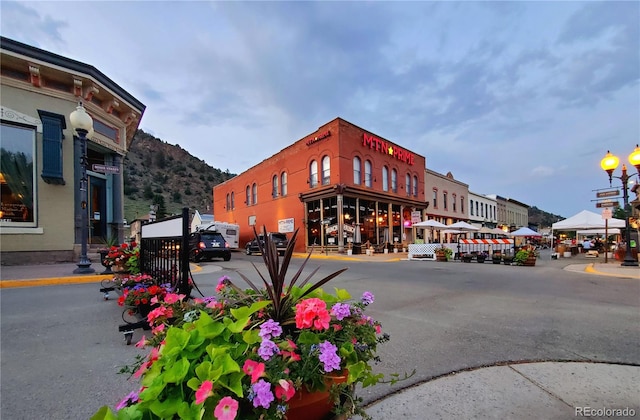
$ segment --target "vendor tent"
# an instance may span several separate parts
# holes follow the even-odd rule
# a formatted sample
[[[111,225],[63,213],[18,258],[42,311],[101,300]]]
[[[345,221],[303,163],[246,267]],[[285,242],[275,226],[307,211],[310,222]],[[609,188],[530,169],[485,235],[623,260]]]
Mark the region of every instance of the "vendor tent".
[[[507,234],[507,235],[516,237],[539,237],[543,236],[539,233],[527,227],[522,227],[520,228]]]
[[[584,210],[571,217],[566,219],[552,224],[552,230],[557,230],[572,231],[592,229],[605,229],[605,221],[600,214]],[[613,218],[608,220],[608,228],[620,228],[625,227],[625,221],[620,219],[615,219]]]

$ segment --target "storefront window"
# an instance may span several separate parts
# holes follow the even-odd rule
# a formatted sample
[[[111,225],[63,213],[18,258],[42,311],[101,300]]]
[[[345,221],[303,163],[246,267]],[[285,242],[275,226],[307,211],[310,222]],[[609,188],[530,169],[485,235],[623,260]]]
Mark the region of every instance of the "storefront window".
[[[401,206],[393,204],[392,207],[393,232],[393,236],[391,239],[392,243],[402,243],[402,227]]]
[[[330,246],[338,246],[338,234],[337,201],[337,197],[331,197],[322,199],[323,210],[322,217],[325,224],[325,245]]]
[[[356,216],[356,198],[350,197],[343,197],[343,214],[344,226],[343,230],[346,235],[343,239],[344,239],[344,245],[348,245],[349,242],[355,242]]]
[[[0,189],[1,193],[0,208],[0,220],[4,226],[36,226],[34,213],[35,207],[35,169],[34,165],[35,147],[35,129],[2,123],[0,134],[2,140],[0,172]]]
[[[376,243],[376,239],[375,235],[376,229],[376,217],[375,202],[361,199],[359,202],[359,214],[361,234],[361,240],[363,244],[368,241],[372,243]]]
[[[320,246],[322,242],[320,236],[321,227],[320,212],[320,200],[315,200],[307,203],[307,230],[308,246]]]
[[[380,244],[390,241],[389,228],[389,203],[379,202],[378,203],[377,221],[378,223],[378,238],[377,243]]]

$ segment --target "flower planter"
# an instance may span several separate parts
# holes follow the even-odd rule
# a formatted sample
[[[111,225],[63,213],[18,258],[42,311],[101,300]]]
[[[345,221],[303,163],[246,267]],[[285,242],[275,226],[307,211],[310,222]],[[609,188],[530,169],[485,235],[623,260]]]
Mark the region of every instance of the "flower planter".
[[[289,402],[289,408],[286,414],[286,420],[322,420],[327,419],[334,407],[330,397],[329,389],[331,385],[343,383],[347,381],[347,375],[342,376],[329,376],[326,382],[327,390],[323,391],[308,392],[304,387],[296,392]]]
[[[469,263],[472,261],[473,257],[471,254],[465,254],[463,255],[462,256],[462,262]]]
[[[104,249],[99,251],[101,265],[106,268],[105,269],[101,274],[113,274],[113,272],[110,265],[106,264],[105,265],[105,260],[109,252],[107,249]]]
[[[480,263],[484,263],[486,258],[484,255],[478,255],[477,258],[477,262]]]
[[[534,256],[530,256],[521,264],[524,266],[535,266],[536,261],[536,257]]]
[[[507,265],[511,265],[513,261],[513,257],[504,257],[503,260],[504,264]]]
[[[443,252],[436,252],[436,261],[446,262],[447,261],[446,254]]]

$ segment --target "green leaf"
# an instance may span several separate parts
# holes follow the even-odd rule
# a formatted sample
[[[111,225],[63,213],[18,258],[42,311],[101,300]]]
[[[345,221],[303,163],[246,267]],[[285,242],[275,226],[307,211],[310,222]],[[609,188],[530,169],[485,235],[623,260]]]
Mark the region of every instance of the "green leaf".
[[[209,372],[210,371],[212,367],[212,363],[209,361],[202,361],[197,367],[196,365],[195,371],[197,378],[203,381],[209,378]]]
[[[230,309],[231,314],[236,320],[240,320],[244,318],[249,318],[253,314],[270,305],[272,301],[264,300],[266,301],[261,301],[253,303],[250,307],[244,306],[238,308],[234,308]]]
[[[216,321],[214,321],[208,313],[201,311],[199,319],[194,322],[196,328],[204,338],[210,339],[216,337],[222,333],[225,328],[223,323]]]
[[[199,388],[202,382],[199,378],[193,377],[187,381],[187,386],[191,389],[195,391]]]
[[[318,335],[314,333],[308,331],[304,331],[302,332],[301,332],[299,337],[297,341],[300,344],[318,344],[320,343],[320,339]]]
[[[239,398],[243,398],[243,393],[241,380],[245,375],[241,373],[233,373],[224,377],[222,377],[218,383],[224,387],[235,393]]]
[[[168,368],[163,375],[163,379],[165,383],[177,383],[181,382],[188,372],[190,366],[190,362],[186,358],[182,358]]]
[[[260,336],[259,335],[259,331],[254,329],[246,331],[243,332],[243,341],[248,344],[250,345],[258,343],[262,340]]]
[[[164,348],[162,352],[163,356],[168,357],[174,357],[180,354],[182,350],[186,347],[189,341],[190,337],[189,332],[185,331],[180,328],[176,327],[169,327],[165,340],[165,344]]]
[[[117,417],[115,415],[108,406],[103,406],[89,419],[92,420],[117,420]]]
[[[181,420],[198,420],[202,419],[205,411],[204,405],[202,404],[197,405],[194,401],[192,404],[188,404],[185,402],[179,405],[178,414]]]
[[[165,384],[161,377],[158,377],[154,382],[141,392],[139,398],[143,401],[151,401],[156,400],[163,390],[165,388]]]
[[[351,299],[351,295],[349,293],[346,289],[341,289],[335,288],[336,294],[336,298],[337,296],[338,300],[343,301],[349,300]]]
[[[354,364],[347,365],[348,372],[348,376],[347,383],[350,384],[356,382],[361,376],[361,375],[367,371],[367,366],[365,362],[361,361]]]
[[[144,411],[141,408],[141,404],[135,404],[135,405],[124,408],[118,411],[118,420],[142,420]]]
[[[235,322],[234,322],[229,318],[224,318],[223,321],[226,328],[232,333],[238,333],[242,332],[249,322],[250,320],[249,316],[244,318],[239,319]],[[230,337],[226,337],[227,339]]]
[[[149,408],[152,413],[163,419],[167,419],[172,418],[174,414],[177,414],[179,407],[181,403],[180,399],[176,398],[170,398],[164,401],[154,400],[149,406]]]

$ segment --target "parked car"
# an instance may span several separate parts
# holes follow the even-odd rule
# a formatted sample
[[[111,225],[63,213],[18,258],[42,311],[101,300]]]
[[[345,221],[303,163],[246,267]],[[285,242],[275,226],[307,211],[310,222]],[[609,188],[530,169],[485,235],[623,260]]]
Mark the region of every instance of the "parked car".
[[[227,243],[221,233],[213,231],[204,230],[191,233],[189,241],[189,259],[194,262],[198,262],[202,260],[210,260],[213,258],[221,258],[225,261],[229,261],[231,258],[231,253],[229,244]]]
[[[284,253],[288,245],[288,240],[285,233],[267,233],[269,238],[276,246],[277,250],[280,255],[284,255]],[[260,247],[258,239],[262,245],[264,245],[264,238],[263,234],[259,234],[257,239],[254,239],[246,244],[246,254],[251,255],[255,253],[260,253]]]

